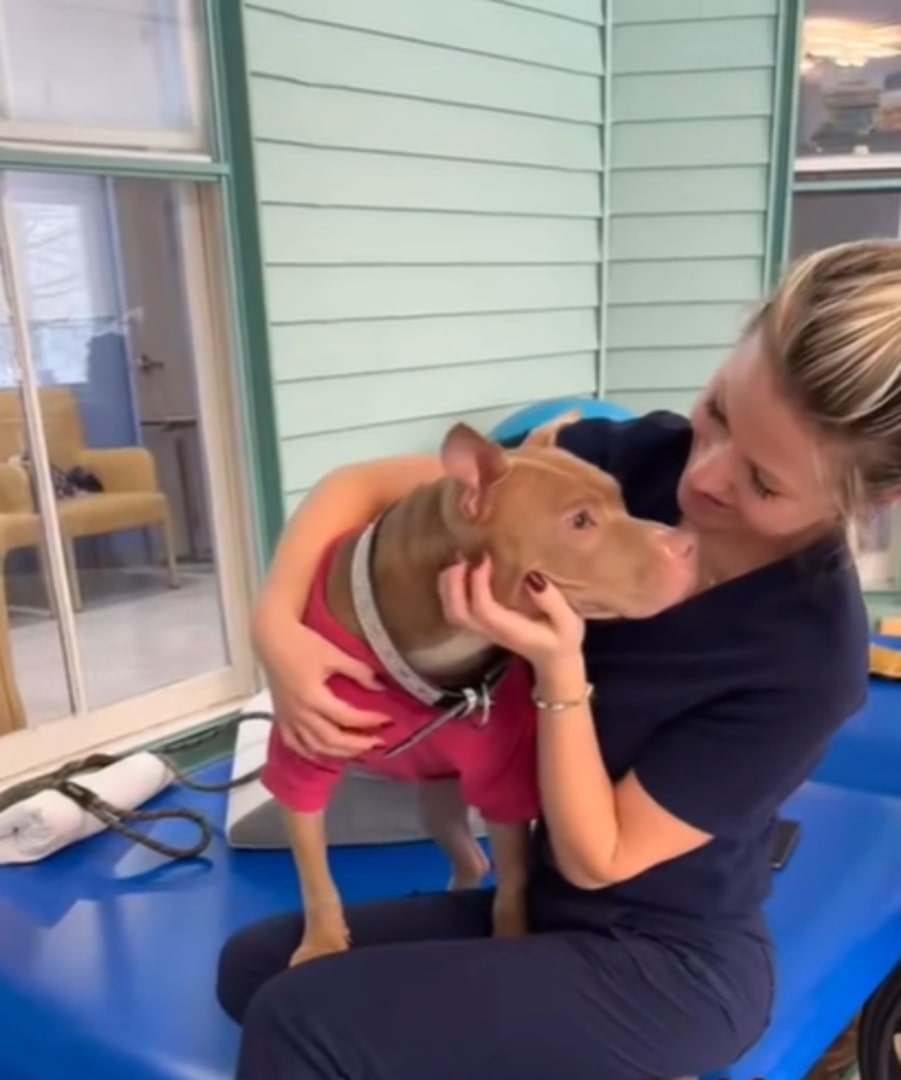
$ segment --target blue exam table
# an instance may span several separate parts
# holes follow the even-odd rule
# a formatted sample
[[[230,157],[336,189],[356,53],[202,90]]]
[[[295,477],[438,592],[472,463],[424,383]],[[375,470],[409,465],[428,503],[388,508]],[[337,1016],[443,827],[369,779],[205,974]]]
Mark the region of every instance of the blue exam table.
[[[218,951],[230,932],[256,919],[297,905],[296,881],[289,853],[232,852],[222,838],[225,798],[175,789],[153,804],[196,808],[217,823],[217,835],[205,858],[189,864],[171,864],[110,834],[99,836],[34,867],[0,869],[0,1079],[8,1080],[231,1080],[238,1034],[214,1001],[213,988]],[[779,985],[771,1029],[746,1056],[721,1075],[729,1080],[800,1080],[901,959],[901,686],[874,681],[872,703],[837,735],[816,776],[788,802],[783,813],[802,822],[801,840],[786,870],[776,873],[768,913],[777,943]],[[444,858],[428,843],[334,850],[335,875],[348,902],[444,888],[447,879]],[[575,405],[575,400],[542,403],[508,418],[493,434],[512,445],[533,426]],[[625,419],[629,415],[602,402],[580,401],[589,414]],[[155,827],[154,834],[177,843],[194,838],[168,822]],[[222,762],[201,774],[208,783],[226,780],[231,768]]]
[[[193,864],[171,864],[108,833],[32,867],[0,869],[0,1076],[5,1080],[124,1080],[230,1080],[237,1034],[212,997],[216,958],[222,942],[236,927],[296,904],[296,885],[289,853],[231,852],[219,832],[206,858]],[[802,838],[787,869],[777,875],[768,911],[778,944],[780,983],[773,1024],[763,1041],[724,1075],[737,1080],[799,1080],[901,957],[901,799],[812,781],[791,799],[784,812],[803,821]],[[335,850],[336,875],[348,900],[371,899],[445,887],[444,859],[428,843]],[[180,789],[166,793],[155,804],[188,805],[206,813],[222,828],[224,796],[204,796]],[[182,841],[179,824],[158,825],[155,834]],[[227,763],[203,771],[206,781],[226,779]],[[901,687],[894,689],[901,716]]]

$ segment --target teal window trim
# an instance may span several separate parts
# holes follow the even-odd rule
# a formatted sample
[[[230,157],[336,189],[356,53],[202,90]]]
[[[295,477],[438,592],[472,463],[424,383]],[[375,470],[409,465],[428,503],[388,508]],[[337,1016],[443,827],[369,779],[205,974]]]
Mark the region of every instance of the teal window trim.
[[[232,291],[241,308],[235,320],[239,340],[240,370],[245,433],[251,453],[251,481],[256,509],[257,549],[262,569],[268,562],[285,522],[273,376],[271,365],[263,272],[263,258],[254,163],[249,80],[241,0],[208,0],[211,35],[216,45],[213,85],[221,95],[216,102],[222,121],[223,148],[231,163],[231,172],[226,181],[226,224]]]
[[[804,13],[804,0],[784,0],[779,6],[776,31],[777,59],[774,81],[774,109],[771,136],[771,158],[764,268],[764,287],[769,290],[778,282],[787,262],[790,240],[796,133],[799,91],[798,76]]]
[[[36,146],[32,149],[14,149],[0,146],[0,169],[41,172],[91,174],[122,178],[165,179],[201,182],[215,182],[230,172],[226,163],[192,159],[158,158],[146,156],[128,158],[83,152],[75,153]]]

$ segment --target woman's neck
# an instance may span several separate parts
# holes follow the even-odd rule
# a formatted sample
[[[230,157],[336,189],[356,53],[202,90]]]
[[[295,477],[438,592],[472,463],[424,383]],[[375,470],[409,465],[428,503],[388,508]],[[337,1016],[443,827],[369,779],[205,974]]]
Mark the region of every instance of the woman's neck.
[[[801,552],[830,535],[842,535],[838,525],[830,527],[819,527],[785,538],[764,538],[723,531],[699,532],[699,589],[703,590],[746,575],[764,567],[781,561]]]

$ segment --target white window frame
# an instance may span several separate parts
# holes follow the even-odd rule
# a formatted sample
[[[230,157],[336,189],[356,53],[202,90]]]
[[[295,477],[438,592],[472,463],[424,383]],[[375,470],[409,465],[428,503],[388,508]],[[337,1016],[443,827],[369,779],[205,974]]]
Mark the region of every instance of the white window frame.
[[[73,715],[0,736],[0,786],[44,771],[93,751],[120,751],[188,732],[235,710],[263,685],[250,645],[251,598],[259,584],[247,493],[251,490],[247,458],[233,431],[240,413],[236,378],[222,378],[222,367],[236,373],[229,291],[224,280],[217,289],[227,257],[221,219],[221,197],[214,185],[181,182],[178,209],[189,325],[197,367],[199,420],[205,435],[205,461],[209,491],[212,533],[216,540],[216,565],[228,666],[106,707],[89,710],[81,669],[76,620],[72,608],[63,550],[55,527],[55,502],[46,469],[38,469],[42,506],[50,508],[44,515],[50,567],[60,602],[61,645],[74,703]],[[37,386],[25,377],[22,386],[27,412],[40,417]],[[46,455],[41,433],[35,439],[36,456]],[[217,358],[217,370],[202,358]],[[0,206],[8,224],[9,213]]]
[[[10,69],[7,38],[2,29],[3,10],[0,2],[0,146],[19,151],[33,151],[39,148],[74,154],[84,154],[92,151],[115,152],[117,157],[140,158],[171,158],[180,162],[208,163],[214,160],[213,131],[209,119],[211,110],[204,75],[208,26],[202,21],[197,35],[190,33],[193,10],[190,0],[176,0],[180,30],[178,39],[187,92],[187,103],[194,131],[179,131],[81,126],[75,123],[21,121],[7,118],[11,94],[7,74]],[[197,142],[205,138],[208,144],[206,150]]]
[[[807,155],[795,158],[795,173],[800,175],[813,174],[840,173],[844,174],[855,173],[863,174],[890,171],[901,171],[901,153],[874,153],[839,155]]]

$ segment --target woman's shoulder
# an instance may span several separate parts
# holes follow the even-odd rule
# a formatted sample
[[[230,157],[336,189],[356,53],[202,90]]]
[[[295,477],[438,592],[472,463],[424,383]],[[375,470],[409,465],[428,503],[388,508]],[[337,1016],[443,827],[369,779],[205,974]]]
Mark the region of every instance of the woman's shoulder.
[[[603,417],[583,418],[562,428],[557,437],[557,445],[571,453],[608,471],[615,472],[618,466],[628,465],[630,460],[686,443],[690,443],[691,431],[689,420],[676,413],[660,410],[630,419],[620,420]]]
[[[656,411],[633,419],[620,421],[603,418],[586,418],[561,429],[557,439],[558,446],[614,476],[620,483],[626,504],[631,514],[668,524],[675,523],[679,516],[675,496],[679,480],[688,458],[692,439],[692,429],[687,418],[672,412]]]

